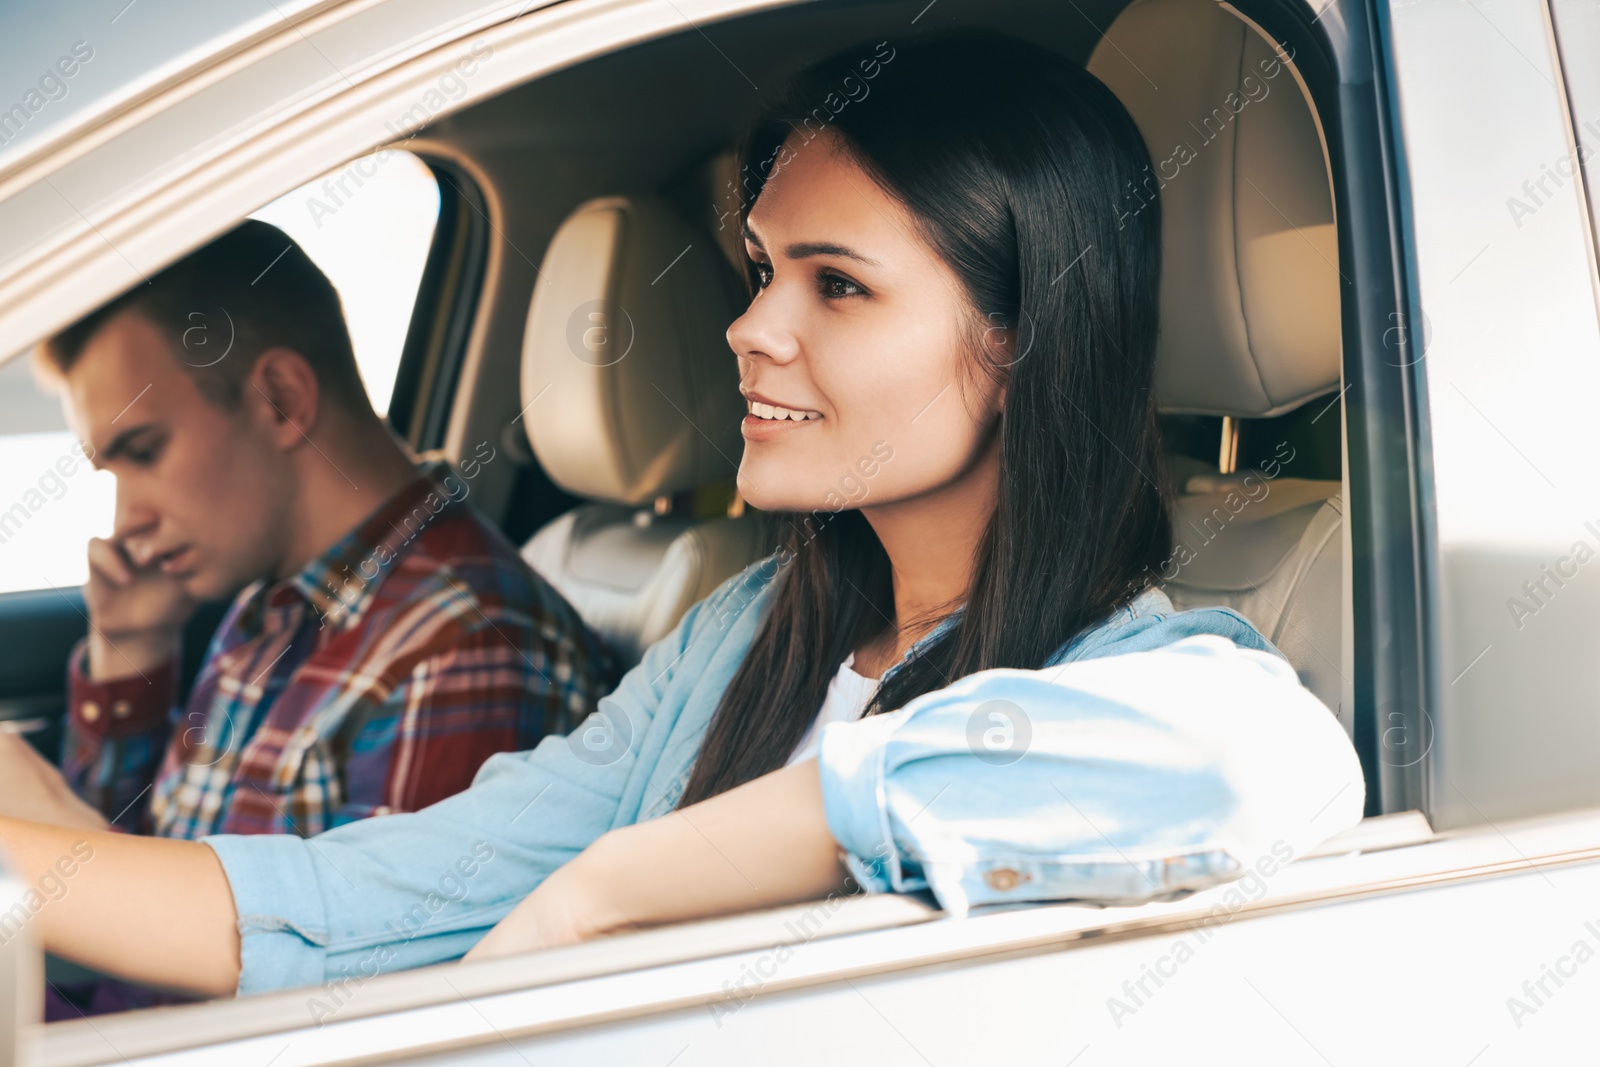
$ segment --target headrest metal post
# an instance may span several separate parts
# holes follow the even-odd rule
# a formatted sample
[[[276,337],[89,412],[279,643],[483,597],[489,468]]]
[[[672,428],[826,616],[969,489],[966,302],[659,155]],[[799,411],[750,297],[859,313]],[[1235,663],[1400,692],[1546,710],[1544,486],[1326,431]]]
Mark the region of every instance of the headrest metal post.
[[[1236,471],[1240,433],[1240,421],[1232,416],[1223,416],[1221,426],[1222,430],[1218,465],[1220,474],[1231,474]]]

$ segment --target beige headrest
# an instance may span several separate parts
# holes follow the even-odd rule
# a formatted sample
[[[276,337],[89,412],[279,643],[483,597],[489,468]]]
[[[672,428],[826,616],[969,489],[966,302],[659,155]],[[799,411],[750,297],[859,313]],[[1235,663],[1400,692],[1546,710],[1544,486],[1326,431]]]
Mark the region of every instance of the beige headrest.
[[[1215,0],[1136,0],[1111,25],[1088,67],[1117,94],[1141,129],[1154,166],[1164,220],[1160,339],[1156,386],[1163,411],[1256,417],[1279,414],[1338,387],[1340,346],[1338,261],[1331,190],[1322,144],[1304,91],[1271,42]],[[1123,210],[1137,210],[1141,200],[1131,195]]]
[[[585,202],[564,221],[548,245],[536,284],[524,338],[521,387],[527,432],[535,454],[550,478],[573,494],[630,505],[734,476],[743,450],[739,426],[746,408],[738,390],[738,369],[724,332],[743,309],[737,285],[726,259],[709,236],[694,232],[663,202],[647,197],[609,197]]]

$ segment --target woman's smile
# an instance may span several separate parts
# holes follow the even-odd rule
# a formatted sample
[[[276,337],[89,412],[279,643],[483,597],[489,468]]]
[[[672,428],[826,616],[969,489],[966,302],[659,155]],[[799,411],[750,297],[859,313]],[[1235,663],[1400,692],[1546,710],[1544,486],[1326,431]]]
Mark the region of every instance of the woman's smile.
[[[757,393],[746,392],[747,414],[741,423],[741,431],[746,440],[767,440],[786,430],[817,423],[823,419],[822,413],[816,410],[778,404]]]
[[[821,421],[821,417],[804,419],[797,421],[786,418],[770,418],[751,413],[742,420],[741,432],[746,441],[765,441],[785,433],[794,431]]]

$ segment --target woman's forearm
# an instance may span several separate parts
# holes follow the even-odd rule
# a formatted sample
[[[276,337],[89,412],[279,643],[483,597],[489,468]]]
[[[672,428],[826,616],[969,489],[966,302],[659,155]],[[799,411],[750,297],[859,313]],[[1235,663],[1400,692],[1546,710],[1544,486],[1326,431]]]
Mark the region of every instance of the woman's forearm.
[[[0,844],[25,892],[22,905],[41,945],[50,952],[111,975],[158,986],[211,995],[230,995],[236,990],[240,965],[239,942],[233,898],[224,871],[211,849],[200,843],[62,828],[0,817]]]
[[[651,821],[620,829],[603,838],[596,858],[604,866],[589,880],[600,888],[612,921],[620,925],[650,925],[735,913],[818,899],[843,887],[845,871],[825,819],[817,761],[809,760],[771,773],[728,792]]]
[[[819,899],[844,887],[845,871],[825,819],[817,762],[809,760],[772,773],[696,805],[608,833],[551,876],[477,945],[468,956],[478,958],[549,948],[621,930],[742,912]]]

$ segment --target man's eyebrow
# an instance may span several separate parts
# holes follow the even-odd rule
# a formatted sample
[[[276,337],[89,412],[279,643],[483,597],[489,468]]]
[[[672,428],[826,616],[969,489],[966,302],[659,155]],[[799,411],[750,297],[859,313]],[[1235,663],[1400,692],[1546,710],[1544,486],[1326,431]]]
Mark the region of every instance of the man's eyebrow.
[[[872,267],[882,267],[881,263],[842,245],[830,242],[799,242],[788,245],[784,250],[785,255],[792,259],[802,259],[815,256],[834,256],[852,259]],[[759,249],[766,250],[765,245],[746,223],[741,234]]]
[[[128,450],[132,441],[138,434],[155,429],[154,424],[139,424],[121,432],[103,449],[93,454],[94,463],[99,466],[114,460]]]

